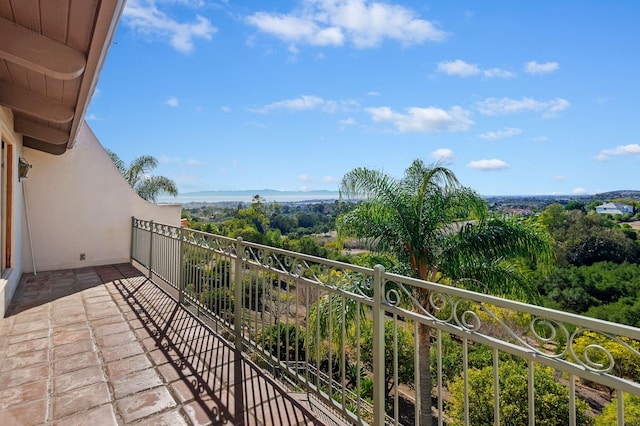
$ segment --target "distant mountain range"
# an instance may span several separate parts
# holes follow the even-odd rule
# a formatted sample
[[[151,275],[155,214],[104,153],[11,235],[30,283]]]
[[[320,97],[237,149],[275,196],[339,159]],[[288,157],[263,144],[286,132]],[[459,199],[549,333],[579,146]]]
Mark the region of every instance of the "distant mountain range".
[[[323,202],[339,199],[339,192],[326,190],[300,191],[285,191],[269,189],[261,189],[259,190],[216,190],[181,193],[176,197],[162,196],[157,200],[161,203],[177,203],[184,204],[191,203],[250,202],[254,196],[258,195],[269,202]],[[595,200],[608,201],[617,199],[640,200],[640,191],[634,190],[617,190],[591,195],[521,195],[499,196],[484,196],[485,199],[491,202],[503,203],[509,200],[532,200],[539,204],[549,201],[561,200],[565,201],[574,199],[581,200]]]
[[[324,198],[334,196],[337,198],[339,195],[338,191],[319,190],[307,191],[285,191],[269,189],[263,189],[259,190],[223,190],[201,191],[178,194],[181,196],[208,197],[218,197],[231,196],[235,197],[240,196],[251,196],[258,195],[263,197],[282,196],[308,196],[312,198],[315,196],[320,196]]]

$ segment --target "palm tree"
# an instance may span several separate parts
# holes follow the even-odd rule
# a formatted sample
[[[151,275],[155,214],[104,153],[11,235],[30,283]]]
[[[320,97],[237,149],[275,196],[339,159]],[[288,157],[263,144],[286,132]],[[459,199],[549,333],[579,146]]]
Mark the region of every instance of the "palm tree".
[[[155,203],[158,195],[165,193],[174,196],[178,196],[178,190],[174,181],[164,176],[154,176],[149,173],[158,166],[158,160],[152,156],[144,155],[133,160],[129,166],[127,167],[122,159],[112,151],[107,149],[107,152],[116,166],[127,182],[136,192],[139,196],[147,201]]]
[[[508,295],[527,300],[534,294],[523,265],[523,260],[532,266],[550,265],[554,257],[550,236],[535,225],[512,220],[504,220],[489,216],[487,204],[476,192],[461,185],[452,171],[439,163],[427,165],[416,159],[406,171],[403,179],[398,179],[376,170],[357,168],[344,175],[340,189],[340,199],[364,199],[354,210],[344,213],[337,222],[339,233],[348,233],[367,240],[372,250],[392,252],[408,268],[410,274],[421,279],[444,284],[463,283],[467,288],[497,295]],[[420,323],[418,331],[420,382],[420,424],[427,426],[432,424],[431,402],[430,345],[431,326]],[[413,295],[427,312],[433,313],[429,303],[429,292],[416,288]]]

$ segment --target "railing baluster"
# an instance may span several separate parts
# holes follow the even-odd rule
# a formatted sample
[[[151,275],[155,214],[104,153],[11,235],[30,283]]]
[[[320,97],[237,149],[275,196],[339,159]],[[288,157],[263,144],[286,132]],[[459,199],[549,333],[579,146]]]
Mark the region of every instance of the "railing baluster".
[[[620,390],[616,390],[617,404],[617,420],[618,426],[624,426],[625,422],[624,407],[624,392]]]
[[[500,426],[500,394],[499,371],[499,354],[497,349],[493,349],[493,373],[494,395],[494,426]]]
[[[374,395],[373,402],[374,410],[373,414],[374,420],[373,425],[383,425],[385,418],[385,393],[384,384],[385,380],[384,357],[385,346],[384,337],[384,310],[382,309],[383,297],[383,290],[384,268],[380,265],[374,266],[373,299],[372,313],[373,319],[373,365],[374,387]]]
[[[568,388],[569,392],[569,426],[576,426],[577,422],[576,415],[576,396],[575,381],[575,377],[571,374],[569,374],[568,379],[569,384]]]
[[[235,346],[238,351],[243,351],[243,321],[242,317],[243,313],[242,287],[243,271],[243,259],[244,249],[242,237],[238,237],[236,244],[236,252],[234,280],[234,324]]]
[[[469,387],[468,364],[468,342],[467,338],[463,338],[462,341],[463,370],[463,383],[464,391],[463,389],[464,411],[464,424],[467,426],[470,424],[469,401]]]
[[[528,360],[528,406],[529,422],[529,426],[535,426],[535,405],[534,368],[534,364],[532,360]]]

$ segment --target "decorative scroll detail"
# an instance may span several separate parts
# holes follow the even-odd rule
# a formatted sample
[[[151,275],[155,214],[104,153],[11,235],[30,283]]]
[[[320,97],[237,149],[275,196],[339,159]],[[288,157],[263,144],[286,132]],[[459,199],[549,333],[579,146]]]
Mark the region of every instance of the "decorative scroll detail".
[[[578,326],[566,324],[556,320],[500,308],[470,299],[458,298],[443,292],[429,291],[422,288],[412,288],[402,282],[385,281],[383,304],[403,310],[416,312],[433,323],[447,324],[458,328],[463,331],[508,342],[541,356],[553,359],[559,359],[576,364],[588,371],[595,373],[610,373],[615,375],[615,367],[619,361],[611,349],[612,344],[620,345],[631,356],[640,357],[640,351],[626,341],[612,334]]]

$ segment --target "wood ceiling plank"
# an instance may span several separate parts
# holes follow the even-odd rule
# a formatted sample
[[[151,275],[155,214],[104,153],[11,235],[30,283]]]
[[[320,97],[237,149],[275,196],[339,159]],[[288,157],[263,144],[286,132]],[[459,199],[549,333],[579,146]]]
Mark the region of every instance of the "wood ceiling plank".
[[[56,41],[66,44],[67,40],[68,22],[69,0],[41,0],[40,6],[42,18],[42,34]]]
[[[20,115],[16,115],[14,119],[14,130],[18,133],[50,143],[59,144],[63,144],[67,142],[69,137],[68,133],[28,119]]]
[[[46,96],[46,89],[45,76],[41,74],[31,70],[26,70],[27,77],[29,84],[29,88],[32,92]]]
[[[14,16],[14,21],[20,25],[39,33],[41,32],[41,28],[40,24],[41,20],[39,0],[12,0],[12,8]]]
[[[13,13],[10,0],[0,0],[0,17],[3,17],[12,20],[14,19]]]
[[[74,79],[82,75],[85,68],[86,62],[84,54],[54,40],[0,17],[0,57],[33,70],[58,79],[65,80]]]
[[[7,106],[19,112],[52,121],[58,123],[65,123],[71,121],[74,116],[74,110],[59,102],[44,96],[38,95],[13,85],[0,81],[0,104]]]
[[[79,51],[84,52],[88,51],[93,33],[93,28],[96,22],[96,14],[100,3],[96,0],[83,0],[81,1],[74,1],[70,4],[67,40],[67,44],[71,47]]]

